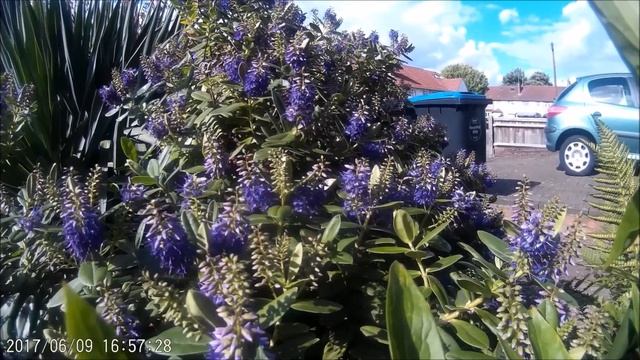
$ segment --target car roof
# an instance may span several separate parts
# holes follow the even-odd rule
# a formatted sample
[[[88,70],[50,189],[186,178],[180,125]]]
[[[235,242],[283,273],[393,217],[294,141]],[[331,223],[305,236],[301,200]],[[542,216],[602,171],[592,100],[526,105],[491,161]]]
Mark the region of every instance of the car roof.
[[[623,77],[632,77],[631,73],[606,73],[602,74],[597,74],[578,77],[577,76],[576,81],[596,79],[599,78],[618,77],[622,76]]]

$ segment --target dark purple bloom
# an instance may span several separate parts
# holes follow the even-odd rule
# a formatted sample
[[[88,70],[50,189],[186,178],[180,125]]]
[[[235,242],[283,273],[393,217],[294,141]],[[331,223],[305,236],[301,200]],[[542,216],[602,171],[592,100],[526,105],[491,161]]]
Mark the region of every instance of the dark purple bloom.
[[[122,99],[112,84],[103,86],[99,90],[99,95],[102,100],[102,102],[110,107],[116,107],[122,103]]]
[[[227,76],[231,82],[238,84],[242,83],[242,79],[239,72],[240,68],[244,61],[241,57],[237,55],[228,56],[224,59],[223,64],[223,68],[224,72]]]
[[[63,228],[62,232],[68,249],[78,261],[84,261],[99,250],[103,241],[102,234],[102,230],[98,215],[90,205],[86,190],[79,178],[73,174],[73,170],[70,170],[68,175],[64,179],[64,184],[61,191],[63,196],[62,205],[61,216]]]
[[[169,134],[169,130],[168,125],[165,119],[167,117],[160,112],[154,111],[148,116],[146,121],[144,125],[144,129],[148,131],[152,136],[159,140],[161,140]]]
[[[396,144],[401,144],[406,143],[409,139],[412,131],[412,127],[408,119],[404,118],[400,118],[393,123],[392,138]]]
[[[413,200],[415,204],[423,206],[430,206],[435,202],[439,189],[438,177],[444,167],[444,162],[440,159],[438,159],[427,165],[420,161],[414,161],[409,171],[409,174],[412,179],[413,185]]]
[[[542,213],[538,210],[533,210],[529,217],[520,227],[520,233],[516,236],[509,238],[512,248],[521,250],[529,259],[532,275],[542,281],[549,280],[553,274],[554,260],[558,252],[559,241],[553,235],[553,222],[544,223]]]
[[[212,341],[209,344],[209,351],[206,356],[206,360],[244,359],[255,357],[248,354],[254,353],[259,346],[266,350],[269,345],[269,340],[266,334],[254,319],[256,315],[250,314],[245,314],[240,320],[233,317],[225,317],[226,326],[216,328],[211,334]],[[241,322],[241,329],[237,328],[237,322]],[[270,353],[266,356],[271,359]],[[251,320],[245,320],[246,317]]]
[[[362,137],[367,131],[370,121],[369,115],[365,110],[360,109],[360,110],[353,112],[351,116],[345,129],[345,132],[351,141],[356,141]]]
[[[242,25],[238,25],[234,27],[233,39],[236,41],[241,41],[245,38],[246,34],[246,28]]]
[[[148,207],[149,214],[145,220],[149,227],[146,233],[146,240],[153,256],[159,263],[161,269],[174,276],[183,277],[188,273],[191,268],[195,258],[195,249],[188,239],[187,234],[175,214],[168,212],[164,206],[161,206],[158,200],[154,200]]]
[[[462,217],[469,219],[474,223],[476,227],[482,228],[490,225],[491,219],[485,214],[482,200],[477,195],[475,192],[466,192],[460,187],[454,191],[452,198],[453,207],[457,210]]]
[[[330,8],[328,8],[327,10],[326,8],[323,18],[323,22],[324,26],[328,28],[329,30],[334,31],[341,25],[342,21],[342,19],[337,18],[337,16],[334,10]]]
[[[214,256],[224,253],[241,254],[244,250],[248,241],[248,236],[251,230],[250,224],[241,212],[239,205],[235,204],[225,203],[223,212],[219,216],[216,222],[211,228],[209,246],[209,253]]]
[[[267,89],[270,81],[269,74],[264,64],[257,62],[253,62],[251,68],[247,72],[244,79],[244,90],[247,95],[255,97],[263,95]]]
[[[377,45],[379,42],[379,36],[377,32],[373,30],[369,36],[369,38],[370,40],[373,45]]]
[[[177,93],[171,95],[167,97],[166,102],[166,107],[167,111],[174,112],[178,112],[182,110],[186,106],[187,102],[186,95],[183,93]]]
[[[229,156],[224,150],[219,142],[214,140],[206,143],[204,151],[205,153],[205,159],[204,166],[206,170],[206,174],[212,179],[225,177],[224,176],[229,167]]]
[[[182,206],[184,208],[188,208],[190,199],[196,198],[202,195],[205,191],[208,185],[208,179],[204,177],[199,177],[194,174],[185,174],[183,178],[182,183],[178,189],[178,193],[183,197]]]
[[[341,181],[342,187],[346,195],[343,206],[349,216],[356,217],[365,213],[371,205],[371,201],[369,191],[369,184],[371,173],[371,168],[366,160],[357,160],[355,165],[347,165],[346,170],[341,173]]]
[[[399,34],[396,30],[391,29],[389,32],[389,37],[392,44],[393,44],[397,43]]]
[[[320,212],[321,207],[326,199],[326,194],[320,183],[315,185],[305,185],[297,187],[291,195],[291,202],[294,214],[303,216],[318,215]]]
[[[42,221],[44,216],[43,207],[37,206],[31,209],[27,212],[25,214],[22,218],[18,219],[18,224],[22,230],[28,233],[32,232],[36,228],[42,225]]]
[[[227,13],[230,9],[232,2],[232,0],[214,0],[215,2],[215,6],[219,12]]]
[[[132,203],[144,199],[144,195],[146,190],[145,186],[141,184],[137,184],[126,183],[120,190],[121,199],[123,203]]]
[[[285,60],[292,68],[296,72],[301,72],[306,64],[307,60],[307,57],[305,53],[304,48],[291,44],[287,49],[285,53]]]
[[[277,197],[271,185],[265,178],[258,174],[257,176],[243,180],[243,184],[241,185],[242,195],[244,202],[247,206],[249,212],[264,212],[271,206],[277,202]]]
[[[362,154],[367,158],[373,161],[378,161],[382,160],[387,157],[387,149],[384,143],[379,141],[374,142],[368,142],[362,145]]]
[[[286,119],[290,122],[300,124],[303,126],[308,126],[311,122],[314,109],[314,103],[316,92],[314,87],[309,84],[301,84],[295,83],[289,88],[288,106],[286,112]]]
[[[126,89],[130,91],[135,88],[137,81],[137,79],[138,69],[128,68],[121,72],[120,77],[123,85]]]

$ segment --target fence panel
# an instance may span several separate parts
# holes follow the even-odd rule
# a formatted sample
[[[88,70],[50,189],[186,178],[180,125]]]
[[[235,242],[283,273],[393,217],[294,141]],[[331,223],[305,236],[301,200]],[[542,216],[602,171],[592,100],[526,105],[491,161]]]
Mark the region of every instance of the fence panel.
[[[545,143],[544,128],[546,124],[546,118],[505,118],[501,117],[491,119],[488,124],[492,124],[493,134],[493,147],[518,147],[545,148]],[[492,131],[490,126],[489,131]]]

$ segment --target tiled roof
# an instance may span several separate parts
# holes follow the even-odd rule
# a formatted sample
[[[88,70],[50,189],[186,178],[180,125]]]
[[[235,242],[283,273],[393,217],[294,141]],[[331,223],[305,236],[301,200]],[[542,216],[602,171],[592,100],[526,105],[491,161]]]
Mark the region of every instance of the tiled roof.
[[[441,78],[439,74],[433,71],[406,65],[404,65],[400,71],[396,74],[396,78],[399,83],[408,85],[412,88],[440,91],[458,91],[464,79],[449,79]]]
[[[559,95],[565,87],[557,87],[557,92],[553,86],[535,86],[531,85],[522,87],[520,93],[518,93],[518,86],[515,85],[511,86],[506,85],[504,86],[493,86],[489,88],[485,95],[488,98],[497,101],[525,101],[548,102],[553,102],[557,95]]]

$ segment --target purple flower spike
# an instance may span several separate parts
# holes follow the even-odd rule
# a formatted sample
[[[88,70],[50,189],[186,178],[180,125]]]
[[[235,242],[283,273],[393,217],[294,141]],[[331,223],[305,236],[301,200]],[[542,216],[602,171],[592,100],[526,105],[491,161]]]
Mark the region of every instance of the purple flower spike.
[[[244,83],[244,89],[245,93],[249,96],[255,97],[262,96],[266,91],[270,81],[269,74],[266,69],[264,65],[258,62],[254,62],[251,67],[247,72],[245,76]]]
[[[144,194],[146,190],[145,186],[140,184],[135,184],[127,183],[120,189],[120,193],[121,199],[123,203],[131,203],[139,201],[144,199]]]
[[[368,128],[370,121],[369,115],[365,110],[360,110],[353,113],[349,120],[345,130],[345,132],[351,141],[356,141],[362,137],[366,132]]]
[[[149,227],[146,233],[146,240],[153,256],[159,263],[161,268],[169,274],[174,276],[183,277],[188,273],[191,268],[195,258],[195,250],[189,241],[186,232],[175,214],[168,212],[165,207],[157,200],[153,200],[147,209],[148,215],[145,220]]]
[[[308,84],[303,85],[295,84],[291,86],[289,93],[289,103],[286,112],[286,118],[290,123],[300,123],[303,127],[309,125],[311,122],[314,109],[314,103],[316,91],[312,85]]]
[[[103,103],[107,105],[111,108],[118,106],[122,103],[122,99],[111,83],[110,85],[106,85],[100,88],[98,92],[101,99]]]
[[[61,216],[63,228],[62,232],[65,239],[67,249],[79,261],[83,261],[87,259],[92,255],[98,252],[103,241],[101,224],[99,220],[98,215],[91,206],[88,199],[87,192],[79,178],[73,174],[73,170],[69,170],[69,174],[64,179],[64,184],[61,192],[63,196]]]
[[[248,236],[251,230],[249,223],[242,213],[239,204],[226,203],[223,205],[224,211],[219,215],[218,219],[211,229],[209,247],[209,253],[213,256],[224,253],[241,254],[244,250],[248,241]]]

